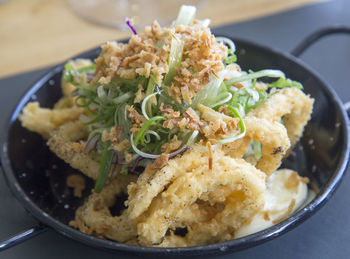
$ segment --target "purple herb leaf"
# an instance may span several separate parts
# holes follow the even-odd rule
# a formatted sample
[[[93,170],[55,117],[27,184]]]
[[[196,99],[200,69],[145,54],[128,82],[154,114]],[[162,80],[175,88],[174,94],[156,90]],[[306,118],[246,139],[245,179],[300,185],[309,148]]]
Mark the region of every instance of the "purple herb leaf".
[[[130,19],[127,17],[126,16],[125,21],[126,23],[129,28],[130,28],[134,35],[137,35],[137,33],[135,29],[131,23]]]
[[[99,137],[99,135],[97,134],[95,135],[89,139],[87,143],[85,145],[85,150],[88,154],[89,153],[96,148]]]
[[[169,154],[169,158],[172,158],[179,154],[180,154],[189,149],[193,149],[192,148],[187,146],[184,146],[182,147],[176,151],[173,152]]]
[[[140,156],[135,160],[133,165],[129,171],[132,173],[133,173],[141,160],[142,160],[146,158]]]
[[[79,89],[75,89],[77,90],[72,91],[70,95],[72,97],[78,96],[79,94]]]
[[[115,152],[112,162],[113,164],[118,165],[118,164],[121,165],[128,165],[128,163],[126,162],[119,161],[119,157],[118,152],[115,151]]]
[[[119,161],[118,156],[118,152],[115,152],[112,162],[112,163],[117,165],[118,163],[118,159]]]
[[[94,75],[93,73],[86,73],[86,78],[91,81],[93,79]]]

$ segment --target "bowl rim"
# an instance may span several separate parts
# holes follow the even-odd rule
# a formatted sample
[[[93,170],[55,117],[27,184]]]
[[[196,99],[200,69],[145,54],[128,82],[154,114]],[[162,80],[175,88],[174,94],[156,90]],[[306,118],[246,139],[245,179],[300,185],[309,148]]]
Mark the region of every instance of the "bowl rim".
[[[93,247],[122,252],[129,252],[137,254],[145,254],[190,255],[227,253],[241,250],[258,245],[273,239],[287,232],[303,222],[318,210],[329,200],[341,181],[345,173],[349,160],[350,145],[348,128],[349,124],[349,119],[342,102],[334,90],[321,75],[298,58],[272,47],[267,46],[245,39],[225,35],[234,41],[264,51],[271,52],[283,59],[287,59],[304,70],[322,83],[322,87],[333,100],[338,107],[340,112],[342,122],[340,126],[344,132],[344,140],[341,150],[341,160],[335,169],[335,173],[312,201],[302,209],[298,211],[283,221],[264,230],[239,238],[228,241],[202,246],[182,247],[147,247],[124,244],[91,236],[73,228],[61,222],[47,214],[34,203],[25,193],[21,187],[14,174],[8,154],[8,139],[10,131],[10,125],[15,122],[20,112],[24,106],[37,91],[54,75],[62,71],[64,63],[58,65],[42,76],[21,96],[6,121],[5,128],[1,135],[1,148],[0,152],[1,164],[5,177],[7,183],[12,193],[26,210],[33,216],[41,222],[67,237]],[[89,50],[71,58],[80,58],[87,57],[99,52],[99,47]]]

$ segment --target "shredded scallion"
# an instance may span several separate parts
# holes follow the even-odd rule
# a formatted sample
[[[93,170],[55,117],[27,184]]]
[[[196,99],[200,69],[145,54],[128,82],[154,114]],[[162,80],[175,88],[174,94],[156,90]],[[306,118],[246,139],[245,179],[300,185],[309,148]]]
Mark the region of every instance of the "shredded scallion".
[[[227,108],[229,111],[233,113],[234,117],[238,117],[239,119],[239,124],[241,132],[241,133],[232,137],[220,140],[219,141],[220,144],[224,144],[232,142],[236,140],[244,137],[246,133],[246,127],[244,122],[239,112],[233,107],[228,105]]]
[[[100,164],[97,181],[96,181],[94,189],[95,192],[98,193],[101,191],[108,177],[114,155],[114,151],[110,149],[108,143],[104,146],[104,147],[103,151],[102,151]]]
[[[151,126],[155,124],[157,120],[158,121],[161,120],[166,120],[166,118],[162,116],[156,116],[149,119],[149,120],[145,122],[139,131],[135,138],[135,142],[134,140],[135,146],[137,146],[139,141],[140,141],[142,137],[143,139],[143,135],[146,130],[147,129]]]
[[[158,158],[160,155],[149,154],[142,151],[138,149],[134,143],[133,133],[132,135],[131,133],[130,138],[130,143],[132,147],[133,150],[139,155],[145,158],[154,159]]]
[[[230,85],[245,81],[250,80],[251,80],[263,77],[283,78],[285,78],[285,74],[282,71],[278,70],[267,69],[265,70],[259,70],[261,71],[246,74],[239,77],[233,78],[226,81],[225,82],[226,85]]]

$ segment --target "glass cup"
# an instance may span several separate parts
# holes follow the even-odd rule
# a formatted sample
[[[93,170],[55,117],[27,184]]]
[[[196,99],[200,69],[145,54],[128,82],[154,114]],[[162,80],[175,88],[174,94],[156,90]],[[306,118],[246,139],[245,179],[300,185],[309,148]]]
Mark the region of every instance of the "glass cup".
[[[166,25],[176,18],[176,17],[181,5],[185,4],[188,5],[193,5],[200,9],[207,1],[205,0],[172,0],[168,1],[164,0],[69,0],[69,3],[76,13],[90,21],[102,25],[117,28],[123,30],[127,30],[128,28],[125,22],[125,18],[128,17],[135,28],[142,28],[146,25],[150,25],[155,18],[162,26]]]

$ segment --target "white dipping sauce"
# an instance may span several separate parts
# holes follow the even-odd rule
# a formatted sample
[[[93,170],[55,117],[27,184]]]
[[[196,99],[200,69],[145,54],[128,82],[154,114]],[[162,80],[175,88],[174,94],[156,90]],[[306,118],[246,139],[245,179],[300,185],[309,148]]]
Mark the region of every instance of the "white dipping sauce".
[[[253,216],[254,217],[236,231],[235,238],[237,238],[251,234],[267,228],[285,219],[302,206],[308,200],[308,188],[305,179],[299,176],[295,171],[288,169],[280,169],[269,176],[266,183],[265,204],[262,210]]]

